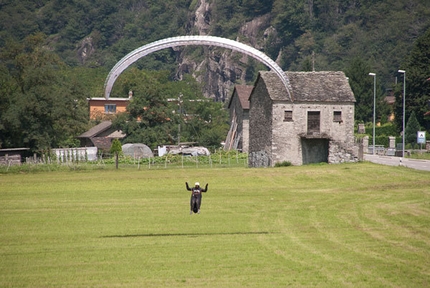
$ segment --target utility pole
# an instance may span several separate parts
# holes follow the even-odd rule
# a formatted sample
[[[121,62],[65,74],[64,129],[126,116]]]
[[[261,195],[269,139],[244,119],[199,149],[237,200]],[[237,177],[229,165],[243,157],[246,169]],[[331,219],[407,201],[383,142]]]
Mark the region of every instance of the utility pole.
[[[372,136],[373,142],[373,153],[371,154],[375,155],[375,132],[376,108],[376,73],[369,73],[370,76],[373,76],[374,80],[373,91],[374,89],[373,96],[373,138]]]
[[[178,100],[179,112],[180,120],[178,121],[181,121],[182,117],[182,100],[183,94],[181,93],[179,93]],[[178,147],[180,147],[180,137],[181,129],[181,125],[179,122],[178,127]]]
[[[312,71],[315,72],[315,54],[313,50],[312,53]]]

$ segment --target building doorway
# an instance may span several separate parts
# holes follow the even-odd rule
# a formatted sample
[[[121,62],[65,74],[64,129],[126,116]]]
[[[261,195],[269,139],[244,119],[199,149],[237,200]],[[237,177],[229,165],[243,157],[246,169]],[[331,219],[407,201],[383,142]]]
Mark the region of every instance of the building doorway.
[[[313,139],[301,138],[302,154],[302,159],[303,165],[307,164],[316,163],[322,163],[320,162],[328,163],[329,147],[329,139]]]

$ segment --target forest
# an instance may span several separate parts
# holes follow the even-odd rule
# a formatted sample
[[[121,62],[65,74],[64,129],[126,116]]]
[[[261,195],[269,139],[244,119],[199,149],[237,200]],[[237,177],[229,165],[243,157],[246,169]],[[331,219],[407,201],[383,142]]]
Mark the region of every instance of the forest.
[[[112,67],[125,55],[138,47],[160,39],[182,35],[198,35],[196,10],[207,4],[204,16],[208,35],[226,37],[248,43],[239,32],[246,23],[264,16],[272,32],[267,35],[258,30],[255,37],[261,42],[261,49],[287,71],[343,70],[349,78],[356,100],[356,121],[367,123],[373,119],[373,79],[368,73],[376,73],[378,121],[385,123],[392,109],[394,113],[396,132],[401,133],[403,88],[406,92],[406,119],[416,117],[419,128],[430,132],[430,103],[430,7],[426,0],[385,0],[381,1],[361,0],[167,0],[127,0],[123,1],[103,0],[41,0],[33,1],[2,0],[0,4],[0,148],[27,147],[35,152],[56,147],[73,147],[79,144],[75,137],[97,123],[88,118],[87,97],[102,97],[104,80]],[[129,90],[135,91],[136,106],[129,106],[130,113],[119,117],[113,122],[129,134],[125,141],[143,141],[149,144],[175,142],[181,126],[181,140],[198,142],[203,145],[216,146],[224,139],[228,128],[228,118],[224,103],[208,101],[200,105],[187,105],[179,108],[167,103],[166,99],[178,97],[178,91],[186,99],[202,99],[206,83],[199,83],[190,74],[182,79],[177,78],[178,50],[166,49],[150,55],[139,61],[124,73],[115,85],[113,93],[126,96]],[[395,107],[389,107],[383,99],[391,90],[396,98]],[[259,70],[249,68],[247,78],[251,84]],[[185,120],[177,115],[186,114],[200,116]],[[199,58],[199,53],[190,51],[189,58]],[[151,111],[143,111],[139,107],[150,107]],[[145,119],[138,124],[130,119]],[[398,74],[399,69],[407,72]]]

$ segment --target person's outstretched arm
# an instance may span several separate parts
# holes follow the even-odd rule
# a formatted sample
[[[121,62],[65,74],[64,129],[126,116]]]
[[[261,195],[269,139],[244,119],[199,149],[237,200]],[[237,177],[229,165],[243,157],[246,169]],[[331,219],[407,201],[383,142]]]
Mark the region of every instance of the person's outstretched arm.
[[[204,189],[200,190],[203,192],[207,192],[208,188],[208,183],[207,183]]]
[[[186,189],[189,191],[191,191],[191,187],[190,189],[187,182],[185,182],[186,186]]]

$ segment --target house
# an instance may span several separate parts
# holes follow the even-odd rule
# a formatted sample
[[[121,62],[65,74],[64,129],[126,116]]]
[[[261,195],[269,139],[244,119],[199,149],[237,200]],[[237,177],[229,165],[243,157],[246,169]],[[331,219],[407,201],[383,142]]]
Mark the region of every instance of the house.
[[[355,99],[347,79],[343,72],[285,72],[290,82],[290,97],[280,79],[274,72],[263,71],[259,74],[249,99],[249,167],[269,167],[282,162],[288,161],[295,165],[324,162],[329,163],[336,163],[357,161],[358,147],[355,143],[354,132],[354,107]]]
[[[231,97],[228,104],[228,107],[230,115],[230,130],[227,136],[224,147],[225,150],[230,150],[232,149],[239,150],[245,153],[248,153],[249,134],[249,97],[254,87],[255,86],[243,85],[236,85],[234,89]]]
[[[113,139],[121,139],[125,137],[125,134],[118,130],[112,127],[112,121],[104,121],[99,124],[93,127],[89,130],[85,132],[77,137],[80,141],[80,147],[96,147],[101,150],[107,151],[110,149]]]
[[[111,97],[108,99],[101,97],[88,98],[89,108],[89,115],[92,120],[98,119],[109,120],[111,116],[122,112],[126,112],[126,108],[132,98],[133,93],[130,90],[128,98],[113,98]]]
[[[4,149],[0,149],[0,165],[4,165],[8,166],[13,165],[21,165],[21,164],[26,155],[27,157],[30,149],[28,148],[8,148]]]

